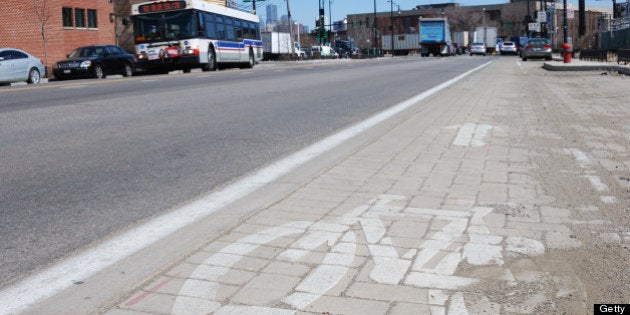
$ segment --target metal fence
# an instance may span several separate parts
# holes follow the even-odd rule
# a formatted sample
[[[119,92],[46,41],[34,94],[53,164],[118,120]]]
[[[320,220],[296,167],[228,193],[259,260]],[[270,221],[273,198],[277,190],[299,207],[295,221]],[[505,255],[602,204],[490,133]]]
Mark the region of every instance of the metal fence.
[[[617,62],[619,65],[622,61],[626,66],[630,61],[630,49],[619,49],[617,52]]]
[[[582,60],[590,60],[603,61],[607,61],[608,59],[608,52],[607,50],[597,49],[585,49],[580,51],[579,59]]]

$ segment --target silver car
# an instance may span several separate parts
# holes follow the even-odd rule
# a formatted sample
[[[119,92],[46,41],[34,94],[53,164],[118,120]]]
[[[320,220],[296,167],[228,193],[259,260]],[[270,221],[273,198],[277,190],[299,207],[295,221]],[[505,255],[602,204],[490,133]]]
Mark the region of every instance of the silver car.
[[[481,42],[475,42],[470,45],[470,47],[469,52],[471,56],[475,54],[486,55],[487,53],[485,44]]]
[[[0,48],[0,84],[25,81],[30,84],[38,84],[45,73],[45,69],[41,60],[24,51],[13,48]]]
[[[521,56],[523,61],[527,61],[527,59],[534,58],[543,58],[547,60],[552,60],[552,48],[547,39],[543,38],[531,38],[527,40],[526,45],[522,48],[521,52]]]
[[[500,54],[503,55],[508,54],[512,54],[517,55],[517,51],[518,51],[517,47],[515,43],[510,41],[506,41],[502,43],[500,47]]]

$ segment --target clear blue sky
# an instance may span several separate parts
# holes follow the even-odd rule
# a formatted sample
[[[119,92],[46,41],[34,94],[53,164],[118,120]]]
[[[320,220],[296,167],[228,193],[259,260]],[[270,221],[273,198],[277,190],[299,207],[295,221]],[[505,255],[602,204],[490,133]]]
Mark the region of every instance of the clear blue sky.
[[[341,20],[349,14],[366,13],[374,12],[374,0],[330,0],[332,10],[332,20],[337,21]],[[291,11],[293,20],[309,26],[313,30],[318,13],[319,0],[290,0]],[[456,2],[463,6],[474,5],[508,3],[510,0],[457,0],[451,1],[429,0],[394,0],[394,10],[397,10],[397,4],[403,10],[409,10],[421,4]],[[264,1],[256,0],[257,11],[259,16],[266,16],[266,4],[274,4],[278,6],[278,18],[287,14],[287,5],[286,0],[268,0]],[[586,0],[586,6],[612,7],[612,0],[607,0],[597,1],[593,0]],[[386,0],[376,0],[376,6],[377,12],[384,12],[390,10],[390,3]],[[329,16],[329,0],[324,0],[325,4],[325,12],[327,19]],[[567,0],[567,3],[572,4],[576,10],[578,5],[578,0]],[[243,0],[237,0],[241,6]],[[246,4],[251,6],[251,2]]]

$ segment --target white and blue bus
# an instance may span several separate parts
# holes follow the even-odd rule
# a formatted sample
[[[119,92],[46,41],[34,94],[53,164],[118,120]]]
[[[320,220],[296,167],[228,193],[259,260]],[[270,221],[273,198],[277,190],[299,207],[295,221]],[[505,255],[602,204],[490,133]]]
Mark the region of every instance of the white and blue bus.
[[[214,4],[201,0],[173,0],[169,1],[154,1],[135,4],[132,7],[132,16],[134,35],[135,52],[138,62],[138,68],[147,72],[164,73],[174,70],[189,72],[191,68],[201,68],[205,71],[213,71],[222,65],[229,64],[250,68],[262,59],[263,53],[258,17],[250,13]]]

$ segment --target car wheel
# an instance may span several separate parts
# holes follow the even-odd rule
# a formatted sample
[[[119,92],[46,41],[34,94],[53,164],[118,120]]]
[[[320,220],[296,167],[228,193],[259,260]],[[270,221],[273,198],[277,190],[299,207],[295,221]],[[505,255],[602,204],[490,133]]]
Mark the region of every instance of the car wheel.
[[[129,64],[125,64],[124,68],[124,72],[121,74],[125,77],[131,77],[133,75],[133,71],[131,65]]]
[[[527,58],[526,57],[522,57],[522,61],[527,61]]]
[[[39,72],[36,68],[32,68],[29,72],[29,74],[27,82],[29,84],[36,84],[40,83],[40,81],[41,77]]]
[[[208,58],[208,63],[203,66],[202,69],[204,71],[214,71],[217,69],[216,56],[214,50],[212,46],[211,45],[208,49],[208,54],[207,52]]]
[[[181,70],[183,71],[181,72],[186,73],[191,73],[191,69],[190,68],[186,68]]]
[[[94,77],[98,79],[106,78],[104,73],[103,68],[101,65],[95,65],[94,70]]]

